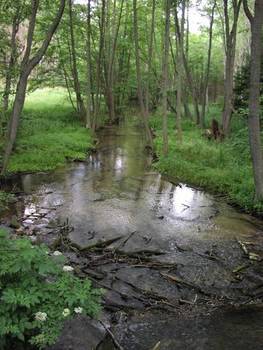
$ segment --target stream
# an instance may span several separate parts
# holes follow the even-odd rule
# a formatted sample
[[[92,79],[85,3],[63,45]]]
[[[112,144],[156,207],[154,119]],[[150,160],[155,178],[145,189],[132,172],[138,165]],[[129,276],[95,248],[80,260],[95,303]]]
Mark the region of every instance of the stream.
[[[92,153],[86,162],[74,163],[50,173],[29,174],[18,176],[6,182],[5,187],[16,192],[18,199],[2,217],[2,224],[10,226],[15,219],[21,226],[16,232],[24,231],[33,242],[45,242],[53,249],[61,250],[80,276],[88,276],[96,287],[104,287],[103,310],[99,322],[80,316],[66,325],[62,336],[52,350],[72,349],[77,350],[176,350],[193,349],[198,350],[263,349],[263,221],[239,212],[220,198],[181,183],[176,184],[153,169],[151,156],[146,151],[141,125],[135,117],[119,126],[106,127],[100,131],[97,152]]]

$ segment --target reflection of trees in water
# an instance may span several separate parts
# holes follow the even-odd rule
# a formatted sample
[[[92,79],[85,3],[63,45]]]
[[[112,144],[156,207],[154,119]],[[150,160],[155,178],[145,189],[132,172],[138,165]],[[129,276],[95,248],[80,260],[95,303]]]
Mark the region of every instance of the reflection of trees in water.
[[[110,190],[120,192],[136,192],[135,196],[138,198],[144,184],[140,182],[133,183],[131,180],[132,177],[141,176],[143,175],[147,161],[147,156],[144,151],[144,144],[141,133],[133,132],[138,130],[133,127],[125,126],[121,128],[115,128],[115,133],[120,130],[122,136],[112,135],[108,136],[104,134],[101,140],[102,147],[100,151],[92,156],[91,163],[91,170],[99,171],[94,178],[93,185],[93,190],[95,191],[104,189],[108,191]]]

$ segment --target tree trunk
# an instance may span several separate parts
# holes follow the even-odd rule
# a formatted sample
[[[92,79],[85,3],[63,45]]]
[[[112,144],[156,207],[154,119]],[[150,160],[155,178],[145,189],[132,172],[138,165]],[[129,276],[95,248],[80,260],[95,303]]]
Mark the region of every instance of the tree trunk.
[[[102,61],[104,45],[105,35],[105,11],[106,5],[105,0],[102,0],[101,11],[101,18],[99,24],[100,28],[99,49],[96,70],[96,85],[95,102],[95,106],[93,122],[92,127],[93,130],[96,130],[99,111],[100,105],[101,80],[101,75]]]
[[[153,48],[153,44],[155,28],[155,18],[156,4],[156,0],[152,0],[151,22],[150,34],[149,45],[148,53],[147,70],[147,82],[145,94],[145,105],[147,117],[149,115],[149,111],[150,107],[149,108],[150,102],[150,89],[152,72],[152,68]]]
[[[69,14],[70,34],[71,53],[72,55],[72,69],[74,86],[75,94],[76,94],[77,108],[79,114],[81,118],[84,118],[85,114],[85,109],[83,101],[81,94],[80,84],[79,79],[77,67],[76,50],[75,43],[74,28],[73,17],[72,0],[68,0],[69,8]]]
[[[3,97],[3,110],[4,114],[8,109],[9,105],[9,100],[11,89],[12,79],[14,67],[15,67],[17,50],[16,40],[16,36],[19,28],[19,19],[20,7],[18,3],[18,5],[13,19],[12,28],[11,41],[10,45],[11,49],[9,61],[7,69],[6,77],[5,86]]]
[[[249,104],[249,116],[248,121],[250,146],[252,159],[254,177],[255,187],[255,199],[258,201],[263,201],[263,158],[260,128],[260,116],[261,112],[260,103],[260,82],[261,72],[262,50],[262,40],[263,18],[263,4],[262,0],[255,0],[255,6],[254,17],[249,17],[251,22],[252,39],[251,40],[251,51],[250,74]]]
[[[224,134],[228,136],[230,129],[230,122],[232,113],[233,87],[235,57],[236,43],[237,29],[238,21],[242,0],[232,0],[233,16],[233,23],[230,29],[229,8],[228,0],[223,0],[224,12],[224,39],[226,51],[225,73],[224,90],[224,105],[222,115],[222,125]]]
[[[184,48],[182,44],[181,45],[180,43],[179,48],[181,52],[183,64],[187,81],[190,92],[191,93],[194,106],[196,121],[197,125],[201,124],[200,123],[200,114],[199,109],[197,92],[195,87],[194,84],[193,80],[186,55],[184,51]],[[182,39],[182,35],[178,17],[178,5],[177,1],[175,1],[174,8],[174,12],[175,28],[179,43]]]
[[[137,0],[133,0],[133,21],[134,39],[135,51],[136,67],[137,83],[138,97],[142,116],[145,129],[147,142],[149,147],[153,148],[153,143],[151,131],[149,127],[148,120],[145,108],[143,97],[142,81],[141,72],[140,58],[139,47],[138,28],[137,7]]]
[[[88,0],[87,9],[87,37],[86,44],[87,64],[87,73],[86,80],[87,78],[86,87],[86,99],[87,103],[86,110],[86,128],[91,128],[92,123],[91,106],[91,76],[92,72],[91,59],[91,0]]]
[[[60,0],[60,5],[57,13],[47,32],[46,36],[42,43],[42,44],[33,57],[30,60],[30,55],[32,47],[34,32],[36,21],[36,17],[39,5],[39,0],[32,0],[32,11],[28,29],[27,38],[27,45],[23,59],[21,65],[21,71],[19,80],[17,86],[15,98],[11,115],[9,125],[6,145],[5,148],[2,169],[0,174],[4,174],[7,168],[9,159],[15,142],[19,123],[20,116],[22,112],[24,105],[28,78],[30,74],[35,67],[40,61],[44,55],[55,32],[59,24],[64,11],[65,5],[65,0]]]
[[[170,13],[171,1],[169,0],[164,0],[165,8],[165,27],[163,39],[163,44],[164,42],[163,49],[164,47],[163,54],[163,66],[162,91],[162,103],[163,125],[163,151],[164,155],[167,155],[168,151],[168,133],[167,110],[167,101],[168,79],[168,72],[169,52],[169,48],[170,26]]]
[[[116,23],[116,1],[114,4],[114,13],[113,18],[114,18],[112,39],[111,41],[110,34],[110,28],[109,23],[107,30],[109,38],[108,41],[109,46],[107,52],[108,50],[108,56],[106,60],[105,78],[106,82],[106,94],[109,113],[110,121],[114,124],[116,117],[115,103],[114,88],[114,67],[116,52],[119,33],[120,28],[123,9],[124,0],[121,0],[120,6],[120,10],[117,19]],[[110,23],[110,20],[107,22]]]
[[[185,0],[183,0],[182,3],[182,15],[180,29],[180,34],[176,32],[177,44],[178,49],[177,52],[177,88],[176,109],[176,124],[177,134],[179,142],[183,141],[182,140],[182,130],[181,126],[182,110],[182,93],[183,71],[183,60],[184,44],[184,40],[185,34],[184,36],[185,26]]]
[[[205,126],[206,102],[207,104],[208,100],[207,102],[208,87],[209,79],[211,62],[212,44],[213,33],[214,15],[215,10],[216,6],[216,1],[214,1],[211,14],[209,30],[209,41],[208,50],[207,63],[203,88],[202,105],[202,109],[200,119],[200,124],[203,129]]]
[[[233,79],[234,73],[235,51],[235,50],[232,45],[229,45],[227,49],[226,61],[225,66],[225,71],[224,92],[224,104],[222,116],[222,124],[223,130],[225,135],[228,135],[230,131],[230,124],[232,112],[233,90],[234,83]]]

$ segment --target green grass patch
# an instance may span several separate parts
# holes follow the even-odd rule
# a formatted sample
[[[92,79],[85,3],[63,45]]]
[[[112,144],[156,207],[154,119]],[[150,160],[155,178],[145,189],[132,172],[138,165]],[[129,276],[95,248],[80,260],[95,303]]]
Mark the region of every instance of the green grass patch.
[[[92,149],[92,137],[90,131],[84,128],[81,124],[68,100],[65,90],[57,88],[55,89],[44,89],[38,90],[28,95],[22,117],[17,140],[15,148],[8,167],[8,173],[45,171],[54,169],[65,164],[66,161],[75,160],[85,160],[88,149]]]
[[[151,126],[156,130],[157,136],[155,140],[155,145],[159,160],[155,165],[158,170],[163,173],[173,177],[178,181],[186,182],[190,184],[199,186],[208,190],[226,195],[229,201],[243,208],[248,211],[262,213],[263,209],[263,203],[254,203],[254,185],[248,140],[248,131],[244,120],[242,121],[237,115],[233,119],[233,131],[231,137],[221,143],[207,140],[202,134],[203,131],[196,127],[194,123],[188,120],[183,121],[183,140],[181,144],[176,138],[175,126],[175,116],[171,114],[168,121],[169,135],[169,153],[165,158],[162,154],[162,120],[160,114],[158,113],[151,118]],[[220,109],[214,106],[210,111],[210,117],[220,116]]]

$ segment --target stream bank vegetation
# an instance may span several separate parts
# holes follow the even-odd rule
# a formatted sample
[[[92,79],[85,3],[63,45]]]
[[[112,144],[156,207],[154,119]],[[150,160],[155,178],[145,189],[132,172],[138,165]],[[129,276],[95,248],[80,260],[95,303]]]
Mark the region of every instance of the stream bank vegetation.
[[[164,174],[168,175],[178,182],[185,182],[208,190],[214,193],[224,194],[227,201],[247,211],[262,212],[262,203],[254,201],[254,186],[249,147],[247,142],[248,136],[248,131],[244,120],[239,120],[237,115],[233,116],[232,127],[233,133],[223,142],[215,142],[210,140],[203,136],[204,131],[196,127],[192,120],[186,120],[182,122],[182,127],[184,131],[184,136],[182,142],[176,142],[176,131],[174,123],[174,114],[169,114],[168,122],[169,150],[168,154],[164,156],[162,151],[163,147],[162,134],[162,118],[160,112],[156,112],[150,123],[156,134],[155,145],[158,156],[158,160],[154,163],[154,167]],[[220,108],[217,106],[211,106],[207,118],[212,121],[212,117],[220,115]]]
[[[250,211],[261,213],[263,196],[262,123],[260,98],[261,90],[261,20],[262,5],[260,1],[235,0],[225,1],[208,0],[201,3],[187,0],[141,1],[121,1],[102,0],[97,2],[89,1],[57,0],[51,5],[48,1],[28,0],[14,3],[8,1],[1,4],[0,15],[2,23],[0,80],[1,84],[1,171],[3,175],[12,172],[50,170],[62,164],[65,159],[84,159],[84,153],[91,145],[91,136],[105,121],[105,116],[111,124],[118,123],[128,109],[137,104],[144,129],[147,145],[153,149],[153,133],[149,125],[158,124],[156,145],[160,161],[157,168],[179,179],[223,193],[234,203]],[[202,17],[203,24],[197,30],[197,24],[189,18]],[[57,89],[51,92],[53,86],[66,90],[64,101]],[[190,143],[196,150],[200,147],[202,155],[192,153]],[[221,137],[213,137],[212,123]],[[46,88],[50,91],[40,90],[27,95],[27,91]],[[160,116],[162,123],[155,122],[156,115]]]
[[[30,172],[54,170],[56,168],[64,165],[66,161],[79,160],[86,160],[88,151],[93,148],[93,139],[91,131],[84,128],[76,117],[75,113],[67,98],[66,90],[60,89],[49,89],[47,88],[38,90],[29,94],[25,106],[16,145],[16,150],[11,156],[8,168],[8,173]]]
[[[4,231],[0,229],[0,246],[1,254],[0,259],[1,265],[0,278],[1,296],[0,319],[0,348],[11,349],[15,342],[16,349],[28,349],[31,343],[41,349],[53,344],[60,334],[65,320],[73,317],[77,314],[83,314],[95,317],[100,309],[100,298],[103,290],[91,288],[91,282],[87,279],[82,280],[73,274],[73,268],[66,264],[66,260],[59,251],[51,252],[46,245],[32,245],[29,239],[23,238],[13,239]]]
[[[262,214],[263,210],[262,101],[262,46],[263,2],[259,0],[211,0],[201,1],[179,0],[147,1],[101,0],[97,1],[49,0],[0,1],[0,125],[1,177],[11,173],[52,170],[64,164],[66,160],[84,160],[98,129],[105,123],[119,124],[128,109],[137,107],[142,126],[145,131],[145,145],[157,153],[159,160],[155,165],[160,171],[183,181],[225,194],[232,202],[251,212]],[[9,243],[22,246],[28,254],[25,258],[29,265],[32,258],[39,260],[38,252],[43,257],[43,251],[29,249],[29,243],[22,240]],[[8,329],[21,337],[27,327],[32,327],[25,318],[25,324],[18,328],[18,324]],[[197,29],[192,18],[202,15],[203,25]],[[0,191],[0,200],[3,206],[8,202],[8,195]],[[12,266],[7,265],[6,271],[2,265],[0,271],[4,277]],[[30,273],[22,268],[13,273]],[[7,244],[6,237],[1,237],[3,244]],[[10,298],[10,303],[17,303],[16,299]],[[37,305],[41,297],[31,305]]]

